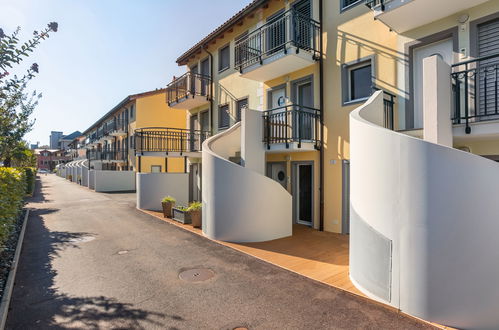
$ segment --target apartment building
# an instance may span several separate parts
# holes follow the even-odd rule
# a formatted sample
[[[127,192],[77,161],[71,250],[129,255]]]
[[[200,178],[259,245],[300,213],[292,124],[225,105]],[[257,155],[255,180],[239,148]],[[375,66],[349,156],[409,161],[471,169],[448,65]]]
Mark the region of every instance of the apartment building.
[[[141,157],[140,153],[136,155],[134,151],[134,133],[164,125],[180,129],[185,128],[185,112],[183,111],[169,108],[165,103],[166,93],[164,89],[147,92],[128,96],[86,130],[82,134],[86,136],[85,145],[91,169],[102,170],[147,172],[176,172],[184,170],[183,160],[166,162],[164,157]]]

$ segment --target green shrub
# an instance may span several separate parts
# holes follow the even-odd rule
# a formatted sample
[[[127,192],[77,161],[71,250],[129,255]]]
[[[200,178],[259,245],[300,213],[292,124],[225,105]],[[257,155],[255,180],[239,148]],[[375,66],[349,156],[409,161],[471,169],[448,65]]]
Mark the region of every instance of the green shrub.
[[[26,191],[26,180],[25,171],[21,169],[7,168],[0,167],[0,245],[3,245],[5,241],[8,237],[14,224],[19,216],[21,212]]]
[[[176,203],[176,199],[173,197],[171,196],[167,196],[163,198],[162,201],[164,203],[170,202],[170,203],[174,204]]]
[[[202,209],[202,203],[197,201],[193,201],[195,202],[191,202],[187,210],[190,211],[197,211]]]
[[[32,195],[34,191],[35,182],[36,174],[36,169],[31,167],[25,167],[21,168],[24,172],[26,179],[26,192],[28,195]]]

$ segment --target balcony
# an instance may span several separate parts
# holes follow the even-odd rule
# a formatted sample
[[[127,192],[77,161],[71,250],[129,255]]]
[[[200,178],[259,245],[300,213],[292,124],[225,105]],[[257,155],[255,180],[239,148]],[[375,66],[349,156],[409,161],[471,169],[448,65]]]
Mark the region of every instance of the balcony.
[[[474,133],[482,135],[498,135],[499,129],[499,54],[493,55],[459,63],[453,65],[451,74],[454,100],[454,109],[452,115],[452,122],[456,125],[465,125],[465,134],[471,134],[473,126]]]
[[[137,156],[150,156],[163,157],[167,156],[172,157],[181,157],[185,156],[190,157],[201,157],[201,148],[202,144],[211,134],[205,131],[180,129],[176,128],[142,128],[135,130],[135,151]]]
[[[264,82],[307,67],[315,63],[320,57],[319,39],[320,35],[320,23],[293,10],[289,10],[280,17],[271,21],[237,41],[235,47],[235,68],[240,71],[242,77],[258,81]]]
[[[296,105],[289,105],[263,112],[263,120],[264,134],[263,141],[266,146],[268,151],[309,151],[318,150],[320,146],[320,110],[312,108]]]
[[[128,123],[124,120],[114,120],[109,126],[108,130],[108,134],[111,136],[115,137],[126,136],[128,131]]]
[[[488,0],[395,0],[366,0],[366,5],[372,9],[374,13],[374,18],[381,21],[393,30],[399,33],[405,32],[449,16],[481,4],[487,2]]]
[[[104,149],[104,150],[100,149],[92,149],[87,151],[87,159],[94,161],[120,162],[126,162],[128,157],[127,151],[125,150],[108,150]]]
[[[208,103],[211,99],[210,91],[211,83],[211,77],[192,72],[188,72],[178,78],[175,78],[167,87],[166,95],[168,106],[177,109],[185,109],[189,110]]]

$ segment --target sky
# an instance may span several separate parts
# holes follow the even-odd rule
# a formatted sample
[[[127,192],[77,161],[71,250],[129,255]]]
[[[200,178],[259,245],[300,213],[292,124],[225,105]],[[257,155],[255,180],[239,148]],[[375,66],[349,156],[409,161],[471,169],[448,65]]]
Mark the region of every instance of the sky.
[[[34,30],[42,30],[51,21],[59,23],[59,31],[41,43],[33,53],[11,72],[21,74],[33,63],[39,64],[39,74],[28,85],[28,90],[35,90],[43,95],[33,115],[36,120],[34,128],[25,138],[30,143],[48,144],[50,131],[63,131],[65,135],[77,130],[82,132],[128,95],[165,87],[173,77],[182,74],[187,68],[177,66],[175,61],[178,57],[250,2],[250,0],[191,0],[187,1],[167,0],[0,0],[0,26],[6,34],[12,33],[17,26],[21,27],[20,40],[25,41],[32,37]]]

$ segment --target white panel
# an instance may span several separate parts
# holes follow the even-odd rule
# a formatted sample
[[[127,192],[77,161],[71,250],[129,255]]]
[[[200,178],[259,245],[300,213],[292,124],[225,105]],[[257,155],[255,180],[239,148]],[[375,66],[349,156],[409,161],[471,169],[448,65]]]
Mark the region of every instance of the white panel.
[[[173,196],[177,201],[177,205],[187,206],[189,197],[189,173],[137,173],[137,208],[142,209],[156,211],[161,211],[162,209],[161,200],[167,196]]]

